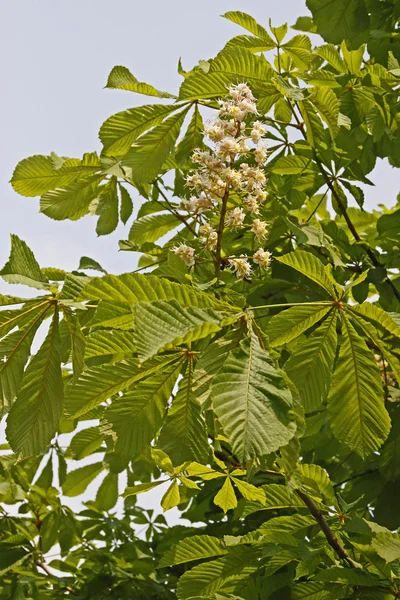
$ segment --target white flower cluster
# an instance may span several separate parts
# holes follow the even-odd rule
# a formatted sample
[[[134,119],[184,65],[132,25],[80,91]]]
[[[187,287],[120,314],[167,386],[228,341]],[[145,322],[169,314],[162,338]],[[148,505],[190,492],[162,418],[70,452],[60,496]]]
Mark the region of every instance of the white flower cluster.
[[[198,149],[193,152],[192,159],[199,167],[186,177],[186,185],[193,193],[192,197],[181,200],[180,209],[186,211],[199,222],[200,243],[213,254],[218,250],[218,232],[208,223],[204,224],[204,220],[219,212],[231,190],[235,192],[235,198],[240,198],[241,203],[225,213],[224,226],[235,229],[249,228],[258,244],[267,237],[267,223],[256,216],[260,215],[260,207],[267,197],[265,188],[266,178],[263,168],[268,152],[262,138],[265,133],[263,123],[254,120],[248,127],[248,115],[258,115],[255,99],[247,84],[241,83],[229,88],[229,99],[220,101],[219,117],[205,127],[205,134],[215,147],[205,150]],[[253,270],[246,255],[227,260],[238,278],[250,278]],[[178,256],[182,258],[187,266],[192,266],[195,261],[195,250],[184,244],[173,249]],[[252,257],[254,263],[265,269],[269,267],[271,259],[270,253],[260,248]],[[250,164],[243,162],[237,167],[236,160],[250,158]]]

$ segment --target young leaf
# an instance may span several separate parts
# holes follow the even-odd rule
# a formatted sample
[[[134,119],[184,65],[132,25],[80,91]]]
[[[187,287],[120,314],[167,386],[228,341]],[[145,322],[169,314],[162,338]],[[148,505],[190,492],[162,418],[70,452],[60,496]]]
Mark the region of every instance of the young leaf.
[[[342,321],[343,329],[343,338],[340,349],[339,357],[328,398],[328,409],[332,431],[338,440],[365,458],[374,451],[378,450],[389,434],[390,428],[390,420],[384,404],[382,384],[377,366],[373,356],[362,338],[360,338],[344,314]]]
[[[225,513],[229,510],[236,508],[237,504],[237,499],[231,482],[230,477],[226,477],[223,485],[214,498],[214,503],[221,508]]]
[[[17,398],[10,411],[7,422],[7,438],[14,452],[19,452],[24,455],[36,455],[45,449],[57,431],[62,412],[64,389],[62,378],[60,362],[60,340],[58,328],[58,310],[56,309],[46,338],[38,352],[31,360],[25,372]]]
[[[270,49],[273,49],[276,45],[264,27],[257,23],[257,21],[251,16],[246,13],[239,11],[230,11],[221,16],[239,25],[254,35],[263,40],[264,43],[268,43]]]
[[[230,352],[225,363],[213,380],[212,389],[212,399],[213,407],[225,433],[231,444],[233,452],[243,464],[254,458],[264,456],[287,444],[294,434],[296,427],[289,414],[292,406],[291,394],[285,385],[282,375],[275,367],[267,352],[262,349],[256,336],[253,332],[250,338],[245,339],[237,349]]]
[[[235,484],[237,488],[242,495],[245,499],[251,501],[255,501],[263,503],[265,500],[265,493],[263,489],[255,486],[251,484],[236,477],[232,477],[232,480]]]
[[[325,320],[304,343],[298,346],[284,366],[285,370],[299,392],[306,413],[313,412],[319,409],[326,398],[330,385],[337,344],[336,321],[336,313],[333,311],[330,317]]]
[[[179,143],[176,150],[175,157],[179,164],[188,160],[193,150],[202,146],[203,142],[204,123],[197,104],[196,103],[192,117],[185,134]]]
[[[164,511],[165,512],[177,506],[180,502],[180,497],[179,486],[176,479],[174,479],[171,484],[166,491],[161,500],[161,505]]]
[[[163,481],[159,481],[149,482],[144,483],[133,486],[127,487],[122,495],[126,498],[126,497],[146,492],[160,485],[166,481],[164,479]]]

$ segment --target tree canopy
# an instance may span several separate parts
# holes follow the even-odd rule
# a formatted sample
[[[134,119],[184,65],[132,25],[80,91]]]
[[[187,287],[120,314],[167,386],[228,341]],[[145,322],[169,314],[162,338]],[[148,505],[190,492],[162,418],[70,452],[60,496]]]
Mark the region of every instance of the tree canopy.
[[[151,96],[155,102],[115,113],[100,126],[101,152],[86,152],[82,158],[36,155],[20,161],[10,183],[21,196],[40,197],[40,211],[55,220],[95,217],[97,235],[111,234],[120,222],[130,227],[119,249],[138,254],[138,269],[121,275],[110,274],[94,259],[83,256],[75,272],[39,264],[27,242],[12,234],[10,258],[0,273],[5,282],[33,287],[28,297],[0,296],[0,413],[6,417],[7,444],[0,447],[0,598],[13,600],[50,598],[178,600],[341,599],[389,600],[400,595],[400,514],[396,500],[400,493],[400,204],[367,210],[364,204],[377,158],[400,167],[400,70],[399,3],[394,0],[307,0],[312,16],[300,17],[292,27],[261,24],[245,12],[233,11],[222,15],[243,29],[212,59],[202,60],[188,72],[180,60],[181,87],[172,94],[140,81],[124,66],[113,67],[105,87]],[[162,510],[178,507],[183,521],[169,527],[163,514],[144,509],[139,495],[163,485]],[[66,499],[82,495],[93,480],[100,482],[96,495],[76,514]],[[70,433],[69,447],[61,446],[58,435]],[[142,199],[134,208],[131,193]]]

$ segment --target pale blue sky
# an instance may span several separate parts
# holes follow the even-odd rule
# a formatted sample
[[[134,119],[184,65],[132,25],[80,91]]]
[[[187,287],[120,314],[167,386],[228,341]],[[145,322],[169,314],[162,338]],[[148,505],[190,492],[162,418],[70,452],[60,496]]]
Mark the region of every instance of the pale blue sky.
[[[218,16],[229,10],[243,10],[253,15],[260,23],[267,25],[269,16],[276,26],[286,22],[293,24],[298,16],[307,14],[304,0],[283,0],[276,2],[261,0],[200,0],[141,1],[133,0],[2,0],[0,6],[0,48],[2,83],[0,119],[1,143],[0,154],[0,265],[4,264],[9,254],[9,233],[16,233],[30,245],[42,266],[55,266],[70,270],[76,268],[82,254],[94,257],[110,272],[124,272],[135,268],[136,256],[129,253],[118,253],[118,240],[127,236],[128,229],[121,226],[110,236],[96,238],[94,219],[87,217],[77,222],[53,221],[38,212],[38,199],[24,198],[14,193],[8,182],[17,161],[34,154],[48,154],[52,151],[65,156],[81,156],[83,152],[100,149],[97,133],[102,122],[112,114],[132,106],[150,103],[153,99],[126,92],[101,90],[113,65],[124,64],[141,80],[151,83],[160,89],[175,92],[181,80],[175,68],[181,55],[184,67],[190,68],[200,59],[213,57],[230,37],[240,32],[239,27]],[[382,162],[372,177],[379,185],[379,190],[368,188],[368,207],[380,202],[393,206],[397,194],[396,173]],[[1,281],[0,293],[26,293]],[[156,506],[159,500],[159,493],[147,495],[145,504]],[[95,482],[90,488],[89,493],[96,487]]]

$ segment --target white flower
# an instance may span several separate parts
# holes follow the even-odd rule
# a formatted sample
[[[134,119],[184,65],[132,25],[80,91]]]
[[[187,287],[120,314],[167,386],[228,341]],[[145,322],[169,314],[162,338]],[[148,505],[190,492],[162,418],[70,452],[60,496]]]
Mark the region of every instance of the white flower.
[[[229,264],[233,269],[237,278],[241,279],[245,278],[249,279],[252,274],[252,268],[248,261],[247,257],[243,255],[239,258],[228,259]]]
[[[216,231],[214,231],[209,234],[209,235],[206,242],[206,247],[211,251],[215,251],[217,246],[218,239],[218,235]]]
[[[204,212],[202,211],[207,210],[213,207],[213,203],[212,202],[205,194],[201,194],[199,198],[197,200],[197,210],[200,212]]]
[[[198,198],[192,196],[189,200],[185,199],[181,199],[180,204],[180,208],[187,211],[191,213],[197,211],[198,207]]]
[[[256,197],[259,203],[261,203],[265,201],[267,197],[267,194],[265,190],[263,190],[261,186],[254,186],[253,191],[253,193]]]
[[[244,204],[249,213],[254,215],[259,214],[259,206],[257,198],[251,195],[248,195],[244,200]]]
[[[199,232],[201,236],[207,236],[214,231],[213,227],[209,224],[205,224],[200,227]]]
[[[253,124],[251,132],[251,136],[252,140],[255,144],[258,144],[261,138],[265,133],[265,131],[264,127],[262,123],[256,120]]]
[[[245,218],[245,214],[242,208],[238,207],[236,207],[228,213],[226,217],[225,224],[232,227],[242,227]]]
[[[225,178],[226,182],[233,186],[236,189],[240,188],[242,184],[242,174],[238,171],[234,169],[230,168],[226,168],[221,174]]]
[[[268,150],[266,146],[259,146],[255,149],[254,154],[254,156],[257,163],[263,163],[265,162],[268,155]]]
[[[258,240],[260,240],[266,237],[267,229],[267,223],[264,221],[259,220],[261,219],[254,219],[253,223],[252,224],[251,231],[254,233]]]
[[[263,248],[259,248],[259,249],[253,256],[253,260],[255,264],[257,264],[263,268],[266,269],[270,266],[272,258],[272,254],[268,251],[267,250],[263,250]]]
[[[206,127],[204,132],[206,136],[210,138],[210,140],[214,142],[218,142],[222,140],[225,135],[225,131],[223,127],[216,123],[214,123],[214,124],[207,127]]]
[[[232,157],[239,152],[240,147],[238,143],[235,138],[229,137],[225,137],[219,144],[217,150],[217,154],[221,159],[225,160]]]
[[[183,243],[171,249],[178,257],[182,259],[187,266],[193,266],[195,263],[195,250]]]
[[[240,138],[238,141],[238,153],[242,155],[245,155],[249,153],[250,151],[250,149],[248,145],[247,144],[247,140],[244,138]]]

